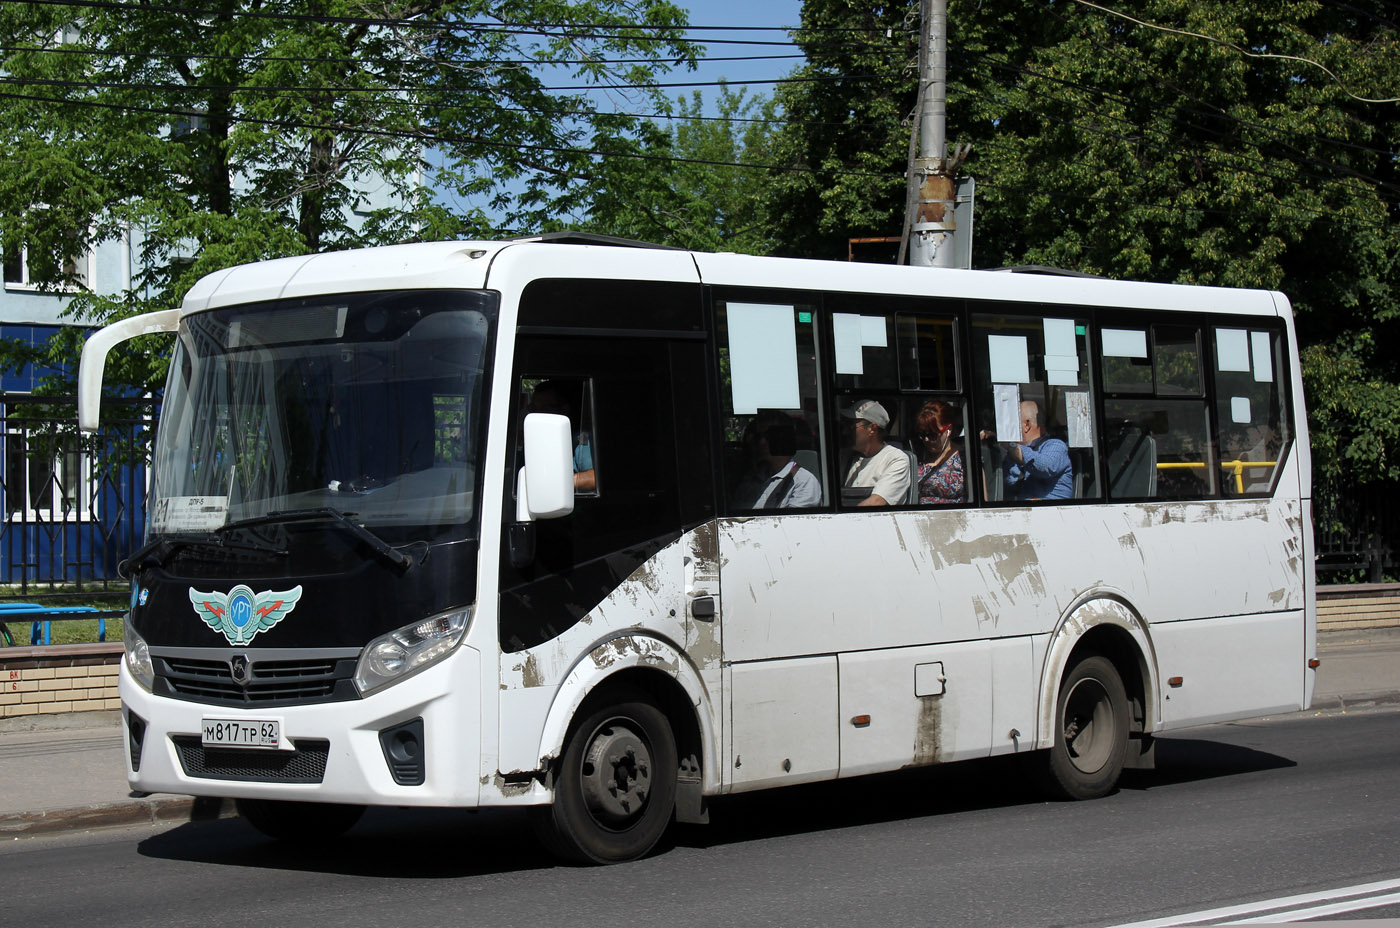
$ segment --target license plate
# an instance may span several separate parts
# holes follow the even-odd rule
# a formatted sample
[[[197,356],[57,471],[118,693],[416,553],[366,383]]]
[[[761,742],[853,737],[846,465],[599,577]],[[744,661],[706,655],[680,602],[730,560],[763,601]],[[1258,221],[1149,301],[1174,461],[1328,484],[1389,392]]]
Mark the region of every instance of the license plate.
[[[277,749],[281,746],[280,722],[275,720],[203,718],[202,723],[202,744],[207,747],[233,747]]]

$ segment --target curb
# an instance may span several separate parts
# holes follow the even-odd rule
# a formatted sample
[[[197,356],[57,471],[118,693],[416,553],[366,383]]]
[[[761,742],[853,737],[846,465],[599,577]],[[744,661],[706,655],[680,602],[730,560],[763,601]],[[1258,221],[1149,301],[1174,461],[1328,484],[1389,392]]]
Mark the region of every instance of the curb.
[[[1337,712],[1344,713],[1368,709],[1400,706],[1400,692],[1379,692],[1373,693],[1339,695],[1315,698],[1308,712]]]
[[[73,808],[36,811],[0,812],[0,836],[18,837],[69,831],[166,822],[195,822],[237,817],[233,802],[227,799],[207,797],[158,796],[92,804]]]

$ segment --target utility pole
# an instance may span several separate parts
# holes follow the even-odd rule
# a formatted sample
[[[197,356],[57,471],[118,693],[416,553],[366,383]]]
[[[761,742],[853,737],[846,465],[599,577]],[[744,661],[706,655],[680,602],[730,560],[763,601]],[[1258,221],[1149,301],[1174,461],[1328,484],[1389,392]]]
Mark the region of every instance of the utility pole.
[[[919,139],[918,157],[913,159],[910,171],[912,215],[906,219],[909,241],[909,263],[914,266],[951,267],[955,265],[953,240],[956,230],[954,176],[969,149],[961,145],[953,157],[949,158],[946,134],[947,0],[921,0],[920,102],[915,124]],[[917,199],[912,193],[917,186]]]

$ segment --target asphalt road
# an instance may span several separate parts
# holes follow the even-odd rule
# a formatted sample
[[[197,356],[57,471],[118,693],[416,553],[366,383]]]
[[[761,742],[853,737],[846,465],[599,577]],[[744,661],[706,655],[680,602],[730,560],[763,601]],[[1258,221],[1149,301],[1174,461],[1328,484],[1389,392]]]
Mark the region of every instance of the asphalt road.
[[[658,854],[634,864],[594,869],[555,867],[535,847],[524,819],[516,815],[374,810],[342,840],[315,851],[280,848],[237,819],[18,839],[0,847],[3,923],[27,926],[237,926],[297,923],[352,928],[397,925],[808,925],[1109,926],[1219,909],[1212,920],[1274,912],[1258,902],[1296,896],[1287,906],[1300,912],[1367,902],[1370,908],[1325,912],[1330,919],[1400,916],[1400,713],[1394,707],[1361,714],[1292,717],[1201,728],[1159,741],[1157,771],[1127,774],[1121,791],[1096,803],[1046,803],[1027,794],[1018,764],[991,761],[735,797],[714,804],[711,825],[683,828]]]

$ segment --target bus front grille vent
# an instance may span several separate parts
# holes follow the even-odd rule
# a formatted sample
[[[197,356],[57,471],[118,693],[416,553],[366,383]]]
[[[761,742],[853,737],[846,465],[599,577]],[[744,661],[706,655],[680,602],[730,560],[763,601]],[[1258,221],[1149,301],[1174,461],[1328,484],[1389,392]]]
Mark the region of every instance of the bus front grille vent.
[[[159,695],[216,705],[255,706],[301,705],[358,699],[359,695],[353,684],[357,653],[296,659],[269,659],[258,657],[256,652],[238,652],[215,658],[199,658],[180,655],[162,655],[152,649],[155,668],[154,690]]]
[[[301,739],[293,741],[295,751],[237,748],[206,748],[198,736],[181,735],[172,737],[184,772],[187,776],[205,779],[289,783],[319,783],[323,781],[329,750],[329,741],[321,739]]]

